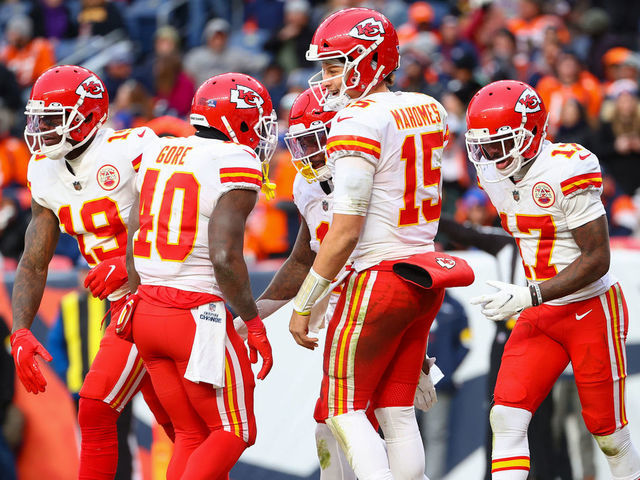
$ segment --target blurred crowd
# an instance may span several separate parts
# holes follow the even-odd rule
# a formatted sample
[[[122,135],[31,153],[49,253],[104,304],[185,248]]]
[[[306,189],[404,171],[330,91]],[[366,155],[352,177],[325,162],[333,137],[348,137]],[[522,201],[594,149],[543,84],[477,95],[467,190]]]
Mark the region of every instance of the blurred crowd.
[[[110,127],[121,129],[152,123],[159,134],[190,134],[186,121],[195,88],[210,76],[227,71],[246,72],[259,78],[270,91],[280,120],[281,137],[286,130],[289,107],[317,67],[306,62],[304,53],[316,26],[329,13],[346,7],[365,6],[381,11],[396,25],[400,39],[401,61],[394,88],[431,94],[448,110],[451,138],[441,166],[444,184],[443,212],[477,225],[497,225],[497,216],[483,192],[476,187],[476,175],[467,159],[464,145],[465,109],[471,97],[483,84],[500,79],[522,79],[538,89],[550,113],[548,136],[556,142],[579,143],[597,153],[604,171],[604,198],[612,237],[627,245],[637,246],[640,238],[640,27],[640,3],[621,0],[445,0],[433,1],[387,0],[128,0],[5,0],[0,6],[0,124],[0,255],[10,259],[20,256],[24,231],[29,215],[29,195],[25,185],[29,153],[21,137],[24,124],[22,110],[34,80],[52,64],[79,63],[99,73],[105,82],[111,102]],[[278,184],[276,200],[267,202],[263,197],[250,219],[246,240],[247,256],[256,261],[287,256],[297,233],[298,216],[291,199],[294,170],[283,142],[271,165],[271,178]]]

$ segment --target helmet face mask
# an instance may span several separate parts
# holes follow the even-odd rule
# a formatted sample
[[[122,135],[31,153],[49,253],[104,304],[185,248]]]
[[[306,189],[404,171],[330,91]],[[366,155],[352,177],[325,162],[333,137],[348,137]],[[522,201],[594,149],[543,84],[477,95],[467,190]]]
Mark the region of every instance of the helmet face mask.
[[[321,181],[328,180],[331,176],[330,170],[326,165],[326,146],[328,134],[328,125],[320,121],[314,121],[309,129],[300,124],[291,126],[284,139],[286,145],[292,157],[292,161],[297,171],[310,183],[317,181]]]
[[[465,136],[467,151],[469,159],[479,170],[484,171],[493,165],[502,177],[507,178],[519,170],[532,159],[525,159],[523,155],[530,147],[534,137],[532,133],[523,128],[512,129],[508,127],[495,134],[469,130]]]
[[[345,107],[353,98],[346,92],[349,90],[355,91],[360,79],[360,74],[357,68],[359,60],[351,61],[348,56],[341,53],[336,55],[322,60],[322,70],[313,75],[308,82],[314,95],[317,99],[319,104],[329,111],[338,111]],[[339,89],[337,93],[331,93],[331,87],[339,85]],[[333,74],[333,66],[340,66],[340,72]],[[357,91],[356,96],[361,95]]]
[[[278,126],[276,113],[273,109],[269,115],[261,115],[260,119],[254,127],[254,129],[259,139],[258,145],[255,149],[261,161],[266,163],[270,162],[276,150],[278,141]]]

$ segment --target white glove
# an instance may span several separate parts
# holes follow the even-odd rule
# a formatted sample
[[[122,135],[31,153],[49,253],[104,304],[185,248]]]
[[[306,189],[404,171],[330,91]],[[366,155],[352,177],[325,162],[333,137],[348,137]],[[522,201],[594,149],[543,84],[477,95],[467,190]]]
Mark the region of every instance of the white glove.
[[[525,309],[532,306],[532,300],[530,291],[528,287],[514,285],[498,281],[487,281],[487,284],[499,290],[495,293],[478,296],[471,299],[470,303],[476,305],[482,305],[482,313],[489,319],[495,321],[505,320],[521,312]]]
[[[425,411],[428,411],[437,401],[437,397],[435,387],[430,374],[428,374],[421,370],[419,380],[414,399],[414,406],[418,409]],[[430,372],[435,363],[435,358],[428,358]]]
[[[247,340],[248,336],[248,330],[246,324],[246,323],[240,316],[236,316],[233,320],[234,327],[241,338],[245,341]]]

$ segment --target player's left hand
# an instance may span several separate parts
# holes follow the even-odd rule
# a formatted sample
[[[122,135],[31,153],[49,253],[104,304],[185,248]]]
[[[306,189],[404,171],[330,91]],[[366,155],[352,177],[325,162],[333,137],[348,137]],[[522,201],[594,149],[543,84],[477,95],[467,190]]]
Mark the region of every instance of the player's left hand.
[[[470,303],[475,305],[482,304],[482,313],[489,319],[495,321],[505,320],[515,315],[520,313],[525,309],[532,306],[532,301],[531,294],[528,287],[520,286],[497,281],[487,281],[487,284],[497,289],[495,293],[478,296],[471,299]]]
[[[121,256],[108,259],[103,261],[91,269],[88,273],[84,282],[84,286],[90,290],[93,296],[104,300],[109,295],[124,285],[128,278],[125,256]]]
[[[426,373],[423,367],[420,373],[419,382],[416,391],[414,402],[415,409],[416,408],[427,412],[437,401],[437,397],[435,387],[431,377],[428,371]],[[435,363],[435,358],[427,358],[429,370]]]
[[[318,338],[310,337],[308,336],[310,315],[302,315],[294,310],[291,317],[289,327],[290,332],[297,343],[305,348],[313,350],[318,346]]]

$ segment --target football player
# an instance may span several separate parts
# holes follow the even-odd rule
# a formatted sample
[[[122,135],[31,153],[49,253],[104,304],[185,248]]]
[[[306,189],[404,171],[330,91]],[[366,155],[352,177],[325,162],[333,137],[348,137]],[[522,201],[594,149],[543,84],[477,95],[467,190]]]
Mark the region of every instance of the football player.
[[[424,452],[414,412],[414,398],[425,353],[429,327],[442,302],[444,289],[422,289],[403,280],[392,272],[394,262],[432,251],[441,205],[440,160],[447,140],[446,113],[443,107],[431,97],[419,93],[390,92],[388,86],[399,63],[397,35],[393,26],[382,14],[364,7],[339,11],[325,19],[316,31],[307,54],[307,60],[322,62],[322,71],[309,81],[322,106],[340,111],[333,119],[327,142],[328,165],[334,185],[331,223],[309,272],[295,298],[290,330],[297,343],[311,350],[317,346],[317,338],[309,336],[309,315],[311,308],[350,258],[347,276],[341,280],[342,291],[328,326],[324,354],[323,377],[316,418],[324,421],[339,442],[358,479],[424,478]],[[368,406],[372,407],[384,433],[387,451],[364,413]]]
[[[190,120],[197,133],[187,138],[164,138],[144,151],[136,187],[140,194],[139,204],[134,205],[130,221],[129,272],[139,300],[133,316],[132,333],[160,399],[176,428],[175,448],[167,473],[167,479],[223,479],[245,449],[256,441],[256,427],[253,406],[254,377],[249,364],[257,362],[257,352],[264,360],[257,378],[264,379],[272,366],[271,347],[251,293],[249,278],[243,255],[243,238],[246,219],[254,207],[262,182],[262,167],[270,160],[277,142],[277,124],[269,94],[262,84],[247,74],[229,73],[212,77],[199,87],[193,99]],[[235,329],[225,301],[246,323],[250,356]]]
[[[555,144],[546,140],[547,111],[538,93],[524,82],[505,80],[487,85],[474,95],[468,107],[466,142],[469,158],[476,167],[480,184],[499,212],[503,228],[514,237],[519,247],[528,287],[493,281],[488,283],[498,291],[471,299],[472,303],[482,305],[482,313],[492,320],[499,321],[520,314],[505,347],[495,389],[490,421],[493,430],[492,479],[526,479],[529,471],[528,426],[532,415],[570,362],[582,404],[583,420],[605,455],[614,479],[637,480],[640,476],[640,458],[631,442],[625,405],[626,356],[625,346],[628,324],[628,312],[621,286],[610,272],[610,249],[605,211],[601,201],[602,179],[598,160],[592,152],[577,144]]]
[[[149,128],[118,131],[102,127],[108,115],[108,96],[103,82],[92,72],[79,66],[65,65],[48,69],[35,82],[26,108],[27,122],[25,138],[32,154],[28,174],[32,197],[32,217],[25,236],[25,250],[18,266],[12,295],[13,327],[11,346],[18,376],[26,389],[36,394],[45,391],[47,383],[38,366],[36,354],[48,361],[52,358],[29,330],[38,309],[46,282],[48,265],[53,255],[61,230],[75,237],[81,253],[92,268],[84,282],[94,296],[111,300],[112,319],[118,314],[128,292],[125,258],[127,237],[126,223],[135,197],[134,183],[143,148],[158,139]],[[173,437],[169,419],[157,400],[136,347],[115,336],[115,320],[108,327],[80,392],[78,419],[81,431],[80,480],[113,479],[117,465],[117,437],[116,420],[127,403],[140,389],[161,426]]]
[[[326,164],[326,141],[331,122],[336,113],[319,105],[318,95],[314,95],[311,89],[307,89],[296,98],[290,111],[289,129],[284,138],[293,163],[298,172],[293,185],[294,201],[301,215],[301,225],[291,254],[278,271],[265,291],[256,302],[259,313],[265,318],[287,303],[294,297],[309,271],[331,221],[332,191],[331,173]],[[322,418],[318,418],[315,434],[322,479],[355,479],[355,475],[338,444]],[[337,303],[342,288],[338,286],[325,298],[327,302],[319,302],[313,307],[310,329],[316,331],[329,321]],[[427,410],[436,400],[435,388],[429,376],[421,372],[420,381],[421,388],[416,392],[415,407]],[[239,319],[235,321],[240,335],[245,335],[244,323]],[[369,409],[366,414],[376,430],[378,423]]]

